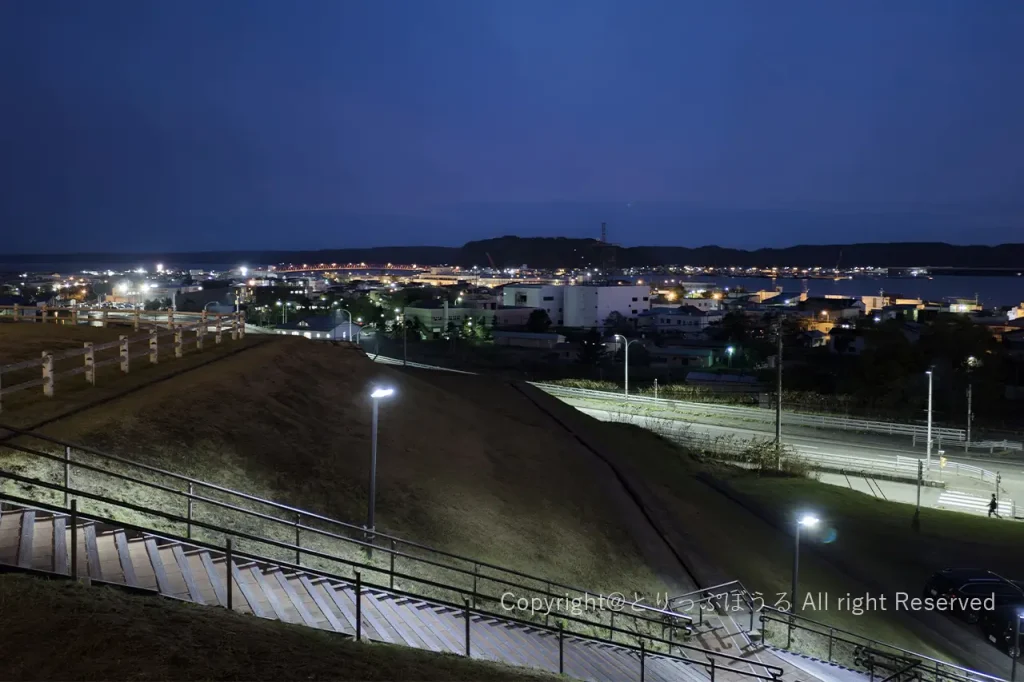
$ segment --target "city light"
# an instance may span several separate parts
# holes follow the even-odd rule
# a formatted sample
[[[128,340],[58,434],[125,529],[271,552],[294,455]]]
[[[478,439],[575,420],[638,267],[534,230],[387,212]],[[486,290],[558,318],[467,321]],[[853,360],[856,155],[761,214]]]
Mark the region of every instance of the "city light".
[[[380,399],[390,397],[394,392],[394,388],[377,388],[371,393],[370,397],[374,399]]]

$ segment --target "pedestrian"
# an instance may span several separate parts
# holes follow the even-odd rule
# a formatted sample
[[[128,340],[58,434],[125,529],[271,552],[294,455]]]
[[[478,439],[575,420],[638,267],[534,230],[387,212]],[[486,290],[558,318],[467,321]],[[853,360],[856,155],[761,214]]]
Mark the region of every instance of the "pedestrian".
[[[993,492],[988,507],[988,516],[991,517],[994,515],[998,518],[1001,518],[998,512],[998,501],[996,496]]]

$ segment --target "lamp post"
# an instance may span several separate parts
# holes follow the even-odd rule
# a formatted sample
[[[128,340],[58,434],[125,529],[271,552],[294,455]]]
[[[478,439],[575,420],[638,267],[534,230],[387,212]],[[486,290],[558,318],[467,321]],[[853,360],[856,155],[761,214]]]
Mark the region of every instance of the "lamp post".
[[[371,465],[369,491],[368,514],[367,526],[372,540],[375,523],[376,469],[377,463],[378,408],[380,400],[392,396],[394,392],[394,388],[375,388],[370,395],[372,402],[372,412]]]
[[[926,446],[926,470],[930,472],[930,468],[932,445],[933,400],[933,370],[929,368],[926,372],[928,379],[927,422],[926,437],[927,441]]]
[[[728,359],[728,367],[731,368],[732,357],[735,350],[733,346],[729,346],[726,348],[726,352]]]
[[[799,551],[801,531],[802,528],[812,529],[818,525],[819,521],[818,517],[811,514],[804,514],[797,521],[794,539],[794,558],[792,578],[792,596],[793,604],[790,612],[794,614],[799,611],[798,590],[799,560]]]
[[[352,343],[352,317],[351,312],[343,308],[338,308],[338,311],[346,313],[348,316],[348,335],[347,340]],[[336,328],[334,332],[335,336],[336,341]]]
[[[630,344],[638,341],[638,339],[628,340],[623,335],[615,334],[613,338],[622,339],[624,345],[624,367],[625,371],[624,376],[625,397],[627,401],[629,397],[628,388],[628,349]]]

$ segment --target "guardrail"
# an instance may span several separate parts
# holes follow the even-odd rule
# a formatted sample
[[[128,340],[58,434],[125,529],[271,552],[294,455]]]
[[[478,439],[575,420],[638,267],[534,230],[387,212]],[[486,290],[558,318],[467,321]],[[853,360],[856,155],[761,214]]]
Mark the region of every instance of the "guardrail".
[[[765,644],[806,655],[870,674],[873,680],[904,679],[897,673],[912,667],[914,678],[922,682],[1005,682],[1002,678],[938,659],[819,622],[772,607],[764,606],[760,611],[763,640]]]
[[[565,387],[551,384],[530,382],[534,386],[557,397],[586,398],[668,408],[676,411],[699,412],[730,418],[774,423],[775,411],[761,408],[713,404],[634,395],[627,398],[622,394],[605,391]],[[783,411],[783,424],[818,428],[927,437],[926,425],[874,421],[846,417],[817,415]],[[967,433],[962,429],[932,426],[932,439],[944,441],[964,441]]]
[[[83,324],[104,327],[113,322],[131,324],[136,331],[144,324],[165,324],[172,327],[177,324],[208,320],[212,315],[207,311],[191,313],[171,310],[161,311],[148,311],[141,308],[126,309],[106,307],[93,307],[79,306],[57,307],[41,304],[37,306],[14,305],[8,306],[0,306],[0,320],[9,320],[13,322],[53,324]],[[231,315],[221,315],[226,318]]]
[[[129,374],[134,360],[146,358],[149,364],[158,364],[161,358],[181,358],[189,349],[203,350],[206,337],[212,333],[216,344],[222,343],[224,331],[229,331],[231,340],[243,339],[245,334],[244,323],[235,315],[227,317],[216,315],[209,319],[201,317],[198,322],[187,326],[179,325],[167,328],[153,327],[146,333],[131,337],[122,334],[117,340],[99,344],[84,342],[82,347],[59,352],[43,351],[40,358],[0,365],[0,412],[2,412],[4,396],[39,386],[46,397],[54,397],[58,381],[84,374],[85,383],[96,386],[98,369],[119,363],[122,373]],[[170,346],[162,342],[167,337],[174,337]],[[161,351],[173,347],[172,355]],[[35,372],[38,378],[28,379]]]
[[[437,589],[471,593],[475,608],[484,612],[508,615],[501,597],[511,594],[516,598],[539,599],[552,610],[539,622],[561,619],[576,626],[569,629],[586,634],[598,630],[640,637],[655,644],[674,628],[687,629],[693,617],[638,601],[604,595],[414,542],[304,510],[74,444],[0,424],[0,428],[32,443],[33,447],[6,441],[0,447],[0,492],[4,478],[24,484],[16,487],[21,495],[34,490],[36,501],[69,504],[69,496],[77,497],[83,513],[101,514],[126,520],[149,517],[156,524],[149,532],[178,534],[220,543],[226,533],[277,552],[266,558],[318,568],[356,565],[380,575],[394,588],[396,581],[431,585],[434,589],[419,596],[435,598]],[[33,464],[36,475],[28,478],[26,461]],[[141,499],[154,500],[148,508],[134,502]],[[233,521],[233,530],[223,526]]]

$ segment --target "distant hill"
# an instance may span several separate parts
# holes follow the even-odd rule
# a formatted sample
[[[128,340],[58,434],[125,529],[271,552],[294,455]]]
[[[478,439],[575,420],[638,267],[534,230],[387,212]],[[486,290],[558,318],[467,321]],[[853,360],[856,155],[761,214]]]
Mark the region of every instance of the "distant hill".
[[[143,260],[203,264],[248,263],[276,263],[365,262],[369,264],[402,263],[472,266],[487,266],[491,257],[498,267],[528,266],[546,268],[578,266],[599,266],[612,260],[619,267],[652,265],[737,266],[749,267],[780,266],[859,266],[900,267],[921,266],[967,268],[1024,268],[1024,244],[1006,244],[994,246],[965,246],[934,242],[910,243],[876,243],[833,245],[802,245],[778,249],[774,248],[747,250],[709,246],[695,248],[671,246],[623,247],[605,244],[595,239],[502,236],[498,238],[469,242],[460,247],[405,246],[359,249],[330,249],[311,251],[228,251],[149,254],[123,254],[111,253],[40,255],[0,255],[0,264],[22,262],[72,263],[86,262],[133,263]]]

